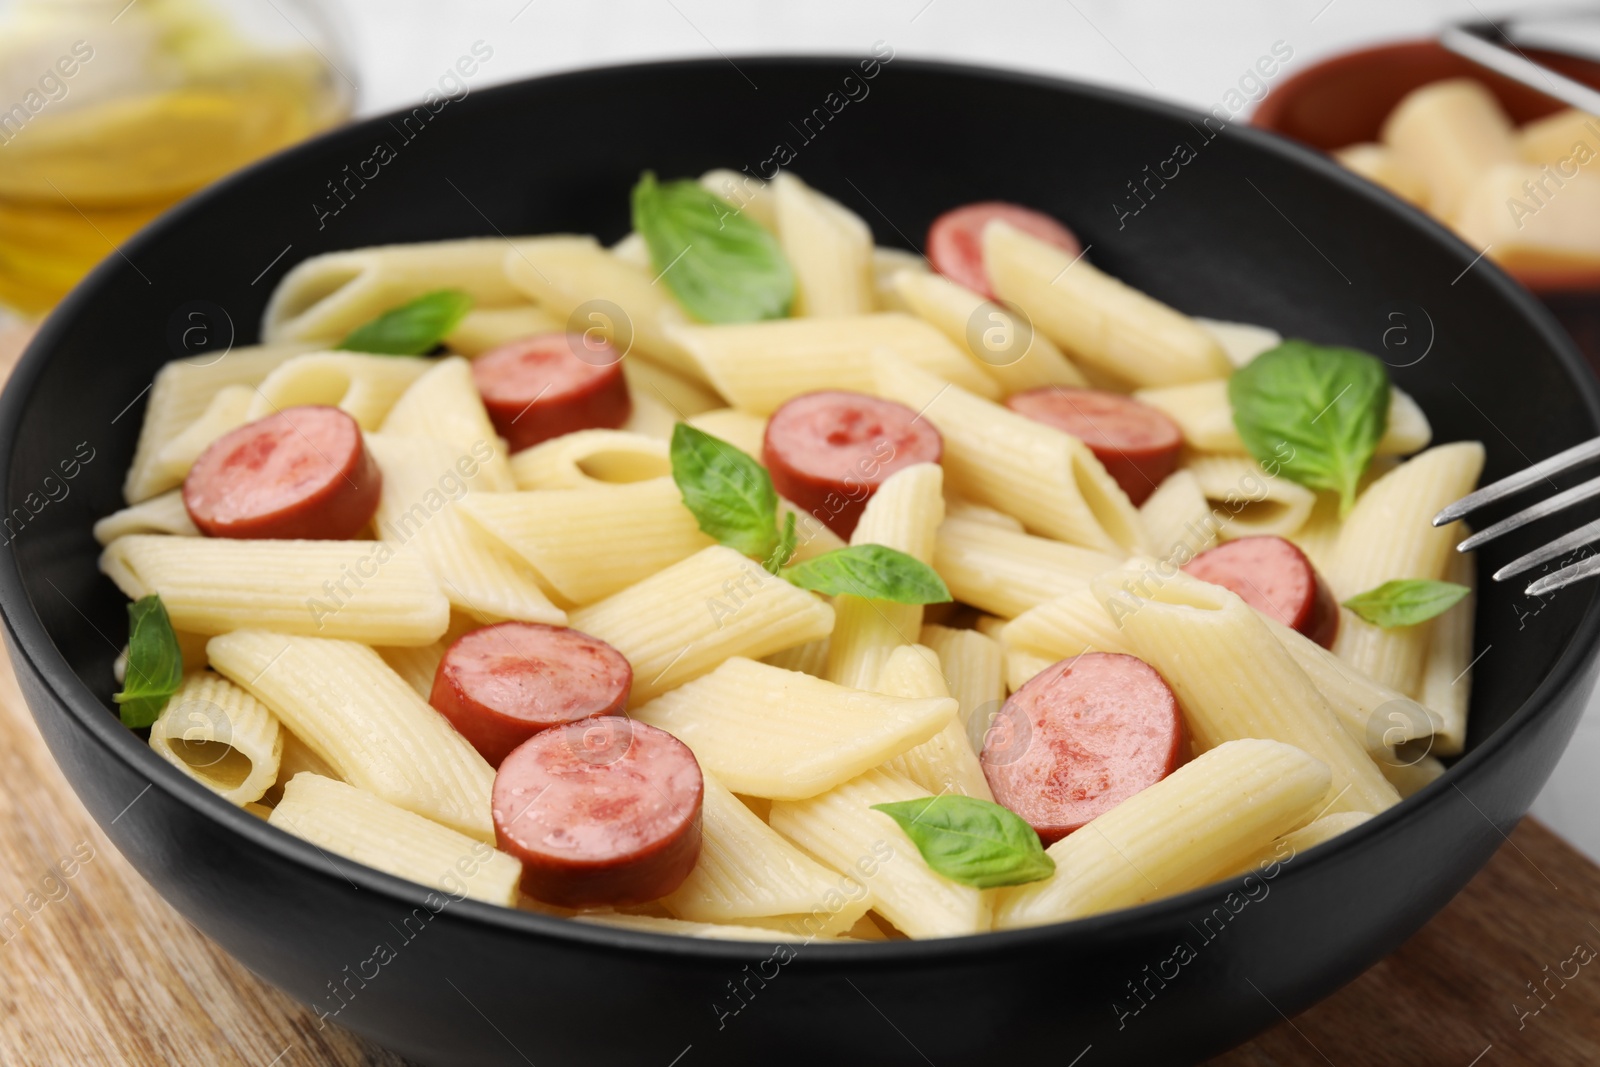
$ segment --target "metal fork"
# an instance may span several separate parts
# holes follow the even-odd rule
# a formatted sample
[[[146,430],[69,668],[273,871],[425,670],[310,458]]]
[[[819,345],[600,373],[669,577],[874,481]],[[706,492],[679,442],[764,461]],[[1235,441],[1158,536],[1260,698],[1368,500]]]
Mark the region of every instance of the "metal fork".
[[[1457,520],[1482,507],[1514,495],[1551,476],[1600,457],[1600,438],[1594,438],[1554,455],[1519,472],[1477,490],[1442,509],[1432,520],[1433,526],[1441,526]],[[1596,477],[1503,519],[1466,538],[1457,547],[1460,552],[1469,551],[1543,517],[1549,516],[1600,494],[1600,477]],[[1503,566],[1493,574],[1494,581],[1504,581],[1579,548],[1600,541],[1600,519],[1596,519]],[[1600,573],[1600,555],[1592,555],[1535,580],[1524,590],[1529,596],[1548,593]]]

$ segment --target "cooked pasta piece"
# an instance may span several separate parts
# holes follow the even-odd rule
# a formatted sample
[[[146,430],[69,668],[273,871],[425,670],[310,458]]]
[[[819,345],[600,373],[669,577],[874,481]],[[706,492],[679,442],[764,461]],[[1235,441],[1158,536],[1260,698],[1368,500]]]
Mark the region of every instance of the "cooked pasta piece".
[[[277,719],[258,699],[226,679],[205,670],[187,674],[150,729],[149,742],[152,750],[180,771],[237,806],[260,799],[277,780],[284,743]]]
[[[1136,399],[1162,410],[1179,426],[1189,447],[1203,451],[1245,455],[1247,451],[1234,423],[1226,379],[1139,390],[1134,395]],[[1385,433],[1377,446],[1378,455],[1406,455],[1427,447],[1431,439],[1431,428],[1425,415],[1410,396],[1397,388],[1392,388]]]
[[[1392,579],[1443,579],[1453,546],[1461,537],[1459,523],[1435,528],[1430,521],[1441,507],[1464,496],[1475,486],[1484,462],[1484,447],[1476,442],[1461,442],[1432,447],[1377,480],[1360,496],[1344,523],[1335,551],[1333,564],[1325,575],[1340,602]],[[1379,682],[1414,697],[1420,696],[1425,659],[1432,627],[1429,623],[1383,631],[1345,610],[1333,649],[1339,656]]]
[[[1448,611],[1433,621],[1425,658],[1419,700],[1439,718],[1430,751],[1437,756],[1457,755],[1464,749],[1471,692],[1476,596],[1474,591]],[[1450,553],[1446,567],[1445,580],[1476,589],[1476,553]]]
[[[826,670],[828,660],[829,640],[825,638],[768,655],[761,662],[787,670],[797,671],[821,678]]]
[[[1159,561],[1172,560],[1180,564],[1216,545],[1218,522],[1212,515],[1212,506],[1192,471],[1178,470],[1169,475],[1140,507],[1140,517],[1145,529],[1145,541]]]
[[[282,750],[279,762],[277,779],[262,799],[262,803],[270,808],[280,802],[287,783],[300,773],[307,772],[326,778],[340,780],[338,773],[290,730],[280,724],[280,736],[282,740]]]
[[[983,233],[983,260],[996,293],[1004,302],[1022,309],[1037,328],[1080,361],[1145,387],[1227,377],[1233,368],[1218,341],[1188,317],[1067,252],[998,221],[990,224]]]
[[[667,477],[627,484],[489,494],[467,494],[456,506],[471,523],[528,564],[556,594],[573,604],[592,604],[689,557],[714,543],[699,527],[692,513],[683,505],[679,488]]]
[[[248,422],[256,394],[255,386],[231,385],[220,389],[201,415],[168,441],[156,452],[151,465],[152,471],[164,481],[182,482],[194,464],[213,442]]]
[[[901,295],[897,283],[898,274],[907,272],[921,274],[932,273],[927,260],[919,254],[894,247],[877,246],[872,253],[872,270],[876,309],[883,311],[912,312],[911,307]]]
[[[1443,763],[1435,756],[1407,754],[1403,746],[1400,751],[1377,761],[1386,778],[1395,788],[1402,798],[1410,797],[1443,775],[1446,769]],[[1425,740],[1415,744],[1427,745]]]
[[[462,501],[469,495],[500,497],[518,495],[495,493],[470,494],[468,470],[490,470],[488,462],[479,467],[473,455],[461,453],[457,444],[426,437],[394,436],[386,433],[367,435],[366,447],[382,473],[382,493],[373,524],[378,536],[399,554],[414,554],[437,579],[439,587],[455,608],[484,623],[510,619],[558,625],[565,623],[567,614],[553,603],[540,584],[539,575],[527,561],[463,516]],[[480,438],[478,456],[496,456]]]
[[[739,213],[745,214],[763,226],[775,232],[777,227],[776,208],[772,184],[746,174],[724,168],[716,168],[704,173],[698,180],[702,186],[725,200]]]
[[[256,387],[245,421],[254,421],[291,406],[312,404],[337,406],[348,413],[365,430],[376,430],[400,396],[433,365],[428,360],[410,357],[362,354],[351,352],[312,352],[283,363]]]
[[[376,648],[386,663],[426,700],[430,696],[438,667],[450,645],[466,633],[479,627],[480,623],[469,615],[452,613],[450,625],[445,634],[432,644],[420,646],[388,646]]]
[[[794,924],[794,932],[825,937],[847,931],[865,914],[871,902],[867,889],[847,874],[842,876],[816,862],[767,825],[714,777],[705,773],[702,812],[702,842],[699,860],[685,881],[660,902],[677,919],[702,922],[737,923],[748,920],[781,917]]]
[[[957,715],[932,738],[883,764],[884,769],[904,775],[932,795],[957,794],[992,801],[993,796],[957,706]],[[938,698],[950,695],[937,653],[924,645],[905,645],[896,649],[888,658],[874,688],[885,695],[909,698]]]
[[[635,706],[708,672],[730,656],[745,656],[754,659],[830,635],[835,613],[824,600],[764,571],[759,565],[725,546],[711,546],[601,601],[572,613],[569,625],[612,644],[627,657],[635,670],[631,701]]]
[[[344,780],[393,804],[480,839],[494,840],[489,804],[494,770],[439,712],[432,708],[370,648],[357,643],[241,629],[213,638],[207,647],[212,667],[256,697]]]
[[[590,429],[561,435],[519,452],[511,458],[511,469],[518,489],[596,488],[600,486],[626,484],[671,476],[668,443],[662,439],[620,430]]]
[[[721,408],[688,417],[687,421],[691,426],[732,445],[759,461],[762,456],[767,419],[735,408]]]
[[[469,363],[457,356],[436,361],[397,399],[380,426],[385,435],[432,438],[452,445],[457,456],[471,458],[472,473],[461,472],[471,489],[498,492],[516,487],[503,443],[496,433],[475,385]]]
[[[1224,540],[1249,536],[1272,535],[1288,537],[1297,532],[1308,518],[1316,501],[1314,492],[1283,477],[1270,474],[1254,460],[1246,456],[1189,453],[1182,460],[1182,468],[1192,474],[1211,507],[1212,521],[1218,524],[1219,537]]]
[[[502,266],[508,243],[503,237],[470,239],[381,246],[322,254],[303,261],[286,274],[272,294],[263,318],[262,335],[268,341],[320,341],[336,343],[354,329],[383,313],[427,293],[442,289],[459,289],[471,296],[477,308],[523,304],[524,298],[508,283]]]
[[[635,353],[622,361],[624,376],[631,394],[649,396],[663,404],[681,419],[723,407],[726,401],[706,385],[675,372],[641,354]]]
[[[992,893],[949,881],[929,868],[910,839],[887,814],[872,810],[873,805],[925,798],[926,791],[910,779],[879,768],[808,800],[773,802],[771,818],[773,828],[828,865],[861,878],[871,893],[873,910],[885,916],[897,928],[913,938],[961,935],[990,928]]]
[[[772,182],[777,236],[795,277],[795,297],[791,313],[797,317],[825,318],[864,314],[874,309],[875,299],[871,262],[873,243],[871,231],[859,217],[832,199],[814,190],[788,171],[782,172]]]
[[[269,817],[269,824],[310,842],[320,850],[441,891],[458,899],[467,897],[510,907],[516,903],[522,867],[515,858],[468,836],[388,802],[361,788],[310,773],[299,773],[286,784],[283,797]]]
[[[1089,652],[1129,653],[1133,651],[1129,637],[1108,614],[1100,599],[1093,590],[1086,586],[1035,606],[1007,623],[1000,632],[1000,641],[1009,650],[1029,653],[1052,662]]]
[[[180,489],[174,489],[118,511],[96,522],[92,530],[96,540],[103,546],[126,534],[167,534],[183,536],[199,536],[199,532],[188,515]]]
[[[928,625],[923,628],[920,641],[938,654],[950,692],[958,701],[960,717],[974,752],[979,751],[993,715],[998,712],[1007,695],[1004,652],[998,641],[975,630],[952,629],[944,626]]]
[[[1035,676],[1056,662],[1050,658],[1019,650],[1006,650],[1005,655],[1007,686],[1010,692],[1014,693]],[[974,747],[981,752],[989,724],[985,723],[980,731],[976,725],[969,723],[969,738],[974,742]]]
[[[1192,317],[1192,321],[1208,333],[1221,345],[1231,364],[1237,367],[1243,366],[1262,353],[1280,344],[1284,338],[1276,331],[1257,325],[1196,317]]]
[[[1266,739],[1240,739],[1212,748],[1048,848],[1057,868],[1049,879],[1002,891],[996,906],[995,928],[1012,929],[1079,918],[1174,895],[1230,875],[1281,836],[1305,824],[1323,804],[1330,785],[1329,769],[1317,759],[1290,745]]]
[[[931,325],[906,314],[878,313],[831,319],[781,319],[753,323],[681,327],[672,333],[703,369],[705,375],[732,406],[759,416],[768,416],[791,397],[822,390],[844,390],[867,393],[879,391],[870,356],[877,351],[889,352],[933,376],[939,383],[952,382],[984,398],[999,398],[997,383]]]
[[[1277,839],[1240,865],[1235,874],[1240,875],[1255,871],[1263,871],[1277,864],[1290,862],[1309,849],[1326,842],[1370,820],[1372,815],[1361,812],[1342,812],[1320,817]]]
[[[512,341],[541,334],[566,331],[566,322],[532,303],[508,307],[472,308],[442,341],[450,351],[472,358]]]
[[[1089,384],[1082,374],[1043,333],[1035,330],[1025,318],[942,276],[922,270],[906,270],[895,276],[892,283],[909,310],[938,328],[951,342],[968,352],[979,366],[999,382],[1004,395],[1052,385],[1079,387]]]
[[[938,530],[933,566],[949,587],[956,600],[1006,618],[1014,617],[1037,605],[1062,594],[1086,588],[1091,578],[1122,563],[1120,557],[963,518],[948,518]]]
[[[198,634],[218,634],[245,627],[393,645],[426,645],[440,637],[448,623],[449,603],[432,573],[416,558],[398,553],[383,541],[262,541],[129,534],[108,545],[100,559],[100,568],[131,599],[159,593],[174,628]]]
[[[1172,689],[1182,708],[1196,750],[1202,752],[1241,738],[1268,738],[1293,745],[1325,764],[1331,772],[1334,789],[1327,810],[1381,812],[1399,800],[1363,747],[1344,728],[1328,703],[1258,614],[1231,591],[1175,573],[1170,577],[1152,572],[1129,593],[1115,573],[1098,578],[1092,586],[1135,654],[1156,669]]]
[[[956,717],[956,702],[949,698],[907,699],[847,688],[817,678],[735,656],[704,676],[632,709],[632,718],[668,731],[691,748],[699,762],[729,788],[741,794],[779,799],[802,799],[826,791],[930,739]]]
[[[997,527],[1019,533],[1025,532],[1024,524],[1019,520],[997,509],[946,493],[945,512],[947,518],[956,518]]]
[[[630,394],[632,410],[627,420],[620,429],[627,432],[658,438],[664,441],[670,440],[675,426],[680,419],[676,412],[651,394],[633,390]]]
[[[1083,442],[1058,430],[1026,418],[893,356],[878,353],[873,360],[879,393],[921,413],[940,431],[944,441],[943,464],[950,487],[956,494],[1014,515],[1038,533],[1103,551],[1117,552],[1141,550],[1144,535],[1137,511],[1124,492]]]

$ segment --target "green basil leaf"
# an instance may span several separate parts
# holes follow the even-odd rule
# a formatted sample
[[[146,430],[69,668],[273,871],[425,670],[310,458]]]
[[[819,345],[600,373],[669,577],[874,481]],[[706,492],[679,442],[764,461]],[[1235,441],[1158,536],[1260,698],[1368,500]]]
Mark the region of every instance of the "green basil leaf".
[[[132,728],[147,727],[154,723],[182,682],[183,666],[181,652],[168,616],[159,596],[151,594],[129,605],[129,646],[124,675],[123,689],[113,696],[123,724]]]
[[[684,504],[695,517],[701,530],[724,545],[753,558],[765,560],[772,554],[780,539],[776,528],[777,496],[766,469],[737,447],[681,422],[675,425],[669,451],[673,478],[681,493]]]
[[[1238,370],[1227,382],[1234,423],[1248,451],[1264,468],[1310,488],[1338,492],[1343,516],[1354,502],[1357,485],[1386,429],[1391,390],[1387,371],[1381,361],[1356,349],[1320,346],[1301,340],[1287,340]]]
[[[775,236],[692,179],[658,184],[654,174],[647,171],[632,192],[632,226],[642,235],[650,251],[653,268],[683,306],[696,320],[713,323],[750,322],[787,316],[794,298],[796,278]]]
[[[339,349],[375,354],[418,355],[430,352],[455,328],[472,307],[473,299],[461,290],[440,290],[431,292],[382,314],[349,333],[339,345]]]
[[[1443,581],[1411,579],[1390,580],[1373,589],[1359,594],[1342,603],[1366,622],[1386,629],[1412,626],[1438,616],[1455,605],[1471,592],[1469,586]]]
[[[763,564],[766,570],[775,575],[780,574],[783,568],[794,555],[797,547],[796,514],[791,511],[785,514],[785,520],[779,534],[776,546],[773,551],[766,559]]]
[[[935,570],[903,552],[877,544],[863,544],[834,550],[782,571],[782,576],[799,587],[830,595],[848,594],[864,598],[907,604],[945,603],[953,600],[949,590]]]
[[[1046,853],[1036,832],[1023,819],[997,803],[953,794],[871,806],[889,815],[912,840],[930,869],[953,881],[980,888],[1016,885],[1048,878],[1055,870],[1054,860]]]

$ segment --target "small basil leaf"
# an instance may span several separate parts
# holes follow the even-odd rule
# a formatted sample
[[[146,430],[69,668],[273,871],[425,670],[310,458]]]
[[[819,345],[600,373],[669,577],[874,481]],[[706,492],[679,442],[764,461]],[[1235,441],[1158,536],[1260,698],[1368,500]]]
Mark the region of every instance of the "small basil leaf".
[[[1402,579],[1392,580],[1344,601],[1344,605],[1368,623],[1387,629],[1411,626],[1432,619],[1451,608],[1471,592],[1470,587],[1455,583],[1433,580]]]
[[[1263,467],[1313,489],[1338,492],[1342,516],[1355,500],[1357,485],[1386,429],[1391,389],[1384,363],[1356,349],[1320,346],[1302,340],[1287,340],[1238,370],[1227,382],[1234,423],[1248,451]]]
[[[427,294],[384,313],[355,329],[338,345],[339,349],[375,354],[416,355],[428,353],[455,328],[472,307],[472,297],[459,290],[439,290]]]
[[[799,587],[830,595],[848,594],[864,598],[911,604],[945,603],[953,600],[949,590],[935,570],[903,552],[877,544],[864,544],[838,549],[784,570],[781,575]]]
[[[697,182],[688,180],[658,183],[653,173],[646,172],[632,193],[633,228],[642,235],[650,251],[653,268],[683,306],[697,320],[714,323],[750,322],[787,316],[794,297],[796,278],[774,235]]]
[[[122,690],[113,696],[123,724],[132,728],[144,728],[153,724],[182,682],[183,666],[181,653],[167,613],[158,595],[149,595],[129,605],[129,644]]]
[[[1055,870],[1054,860],[1046,853],[1036,832],[1022,818],[996,803],[954,794],[871,806],[889,815],[915,844],[928,866],[940,875],[966,885],[982,888],[1023,884],[1048,878]]]
[[[779,542],[776,526],[777,496],[767,471],[739,448],[681,422],[675,425],[669,451],[673,478],[681,493],[684,504],[695,517],[701,530],[724,545],[753,558],[767,560]]]
[[[782,569],[794,555],[797,547],[796,520],[795,512],[790,511],[785,516],[785,520],[779,534],[776,546],[773,551],[766,559],[763,564],[766,570],[775,575],[780,574]]]

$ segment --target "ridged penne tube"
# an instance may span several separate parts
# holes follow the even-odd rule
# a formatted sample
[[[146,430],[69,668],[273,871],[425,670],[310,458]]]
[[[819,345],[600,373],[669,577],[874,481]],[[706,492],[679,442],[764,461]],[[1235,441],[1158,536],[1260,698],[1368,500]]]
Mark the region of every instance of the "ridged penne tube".
[[[1027,313],[1034,326],[1076,359],[1143,387],[1227,377],[1233,368],[1218,341],[1188,317],[1082,260],[999,221],[986,226],[982,238],[985,269],[999,298]]]
[[[1265,738],[1230,741],[1201,755],[1049,847],[1057,868],[1049,879],[1002,891],[996,905],[995,928],[1012,929],[1080,918],[1175,895],[1229,875],[1278,838],[1304,824],[1323,803],[1331,781],[1328,767],[1295,747]]]
[[[774,653],[763,658],[762,662],[782,669],[801,672],[820,678],[824,676],[828,660],[829,640],[825,638]]]
[[[902,295],[897,284],[897,278],[902,273],[931,274],[929,265],[925,258],[919,254],[898,248],[879,246],[874,249],[872,257],[872,271],[877,310],[914,312]]]
[[[255,696],[344,780],[398,806],[483,840],[495,839],[489,809],[494,770],[439,712],[435,711],[369,647],[352,642],[289,636],[258,630],[239,630],[213,638],[207,646],[212,667]]]
[[[598,330],[626,355],[635,351],[651,358],[679,374],[698,381],[704,377],[698,366],[669,335],[669,328],[689,321],[666,285],[654,284],[654,272],[615,256],[590,237],[555,235],[522,242],[505,254],[502,267],[510,283],[545,310],[569,323],[568,330]]]
[[[157,468],[157,456],[166,445],[196,421],[213,402],[218,392],[231,386],[255,386],[280,364],[308,350],[306,345],[240,347],[222,354],[203,353],[190,359],[167,362],[155,375],[134,456],[124,481],[124,499],[129,504],[137,503],[180,484],[185,473]]]
[[[1183,468],[1191,473],[1210,504],[1212,520],[1224,540],[1250,536],[1272,535],[1288,537],[1298,531],[1308,518],[1316,501],[1314,492],[1283,477],[1271,475],[1254,460],[1246,456],[1192,453],[1184,457]]]
[[[282,364],[257,386],[245,421],[253,421],[289,407],[308,404],[336,406],[347,412],[365,430],[376,430],[400,396],[432,366],[430,362],[420,358],[340,352],[312,352]]]
[[[922,625],[922,607],[840,594],[835,600],[835,625],[831,638],[826,679],[856,689],[874,688],[892,651],[916,641]],[[895,472],[883,481],[866,505],[851,537],[851,545],[876,544],[901,551],[923,563],[932,564],[936,534],[943,517],[942,469],[935,463],[918,463]]]
[[[94,537],[103,547],[122,536],[130,534],[166,534],[182,536],[199,536],[199,532],[188,515],[180,489],[174,489],[118,511],[97,521],[93,528]]]
[[[1127,636],[1110,617],[1096,593],[1087,586],[1047,601],[1012,619],[1001,631],[1000,641],[1007,649],[1030,653],[1053,662],[1088,652],[1129,653],[1133,650]]]
[[[878,393],[920,412],[941,432],[944,442],[943,464],[949,486],[958,495],[1012,514],[1040,534],[1111,553],[1142,549],[1143,531],[1137,512],[1127,496],[1083,442],[1060,431],[1024,417],[889,355],[874,355]]]
[[[520,451],[510,459],[510,467],[518,489],[529,490],[572,488],[591,488],[632,483],[670,476],[669,446],[665,440],[620,430],[588,429],[562,435]]]
[[[696,865],[682,885],[660,901],[678,919],[703,922],[737,923],[751,919],[793,915],[801,932],[824,936],[845,932],[869,909],[871,896],[862,884],[818,864],[766,824],[710,773],[704,775],[701,852]]]
[[[1363,747],[1346,731],[1328,703],[1259,615],[1232,591],[1174,572],[1170,577],[1152,570],[1129,593],[1116,573],[1097,578],[1092,587],[1134,653],[1159,672],[1180,702],[1196,751],[1203,752],[1242,738],[1269,738],[1298,748],[1325,764],[1332,773],[1333,790],[1327,810],[1381,812],[1399,800]]]
[[[262,803],[274,807],[281,799],[288,782],[300,773],[305,772],[340,781],[338,772],[290,730],[280,724],[280,735],[282,742],[277,778],[262,799]]]
[[[872,810],[872,805],[924,798],[928,795],[921,786],[898,774],[877,768],[810,800],[773,802],[771,818],[773,828],[830,867],[857,875],[871,892],[874,909],[912,938],[952,936],[989,929],[992,893],[953,882],[931,871],[910,839],[887,814]]]
[[[438,667],[450,645],[466,633],[478,628],[481,624],[469,615],[452,613],[450,624],[445,634],[432,644],[420,646],[383,646],[375,649],[389,666],[426,700],[430,696]]]
[[[1397,753],[1392,753],[1388,759],[1379,759],[1378,764],[1385,777],[1395,788],[1402,798],[1410,797],[1443,775],[1447,769],[1436,756],[1408,754],[1403,749]],[[1420,741],[1416,744],[1427,745],[1427,741]]]
[[[948,518],[938,530],[933,566],[949,587],[956,600],[1006,618],[1014,617],[1041,603],[1068,592],[1083,589],[1093,577],[1122,563],[1121,557],[966,519]]]
[[[630,392],[632,410],[627,420],[620,429],[627,432],[658,438],[669,442],[676,423],[682,420],[673,410],[655,396],[635,390]]]
[[[631,717],[670,732],[693,750],[697,759],[728,788],[740,794],[781,799],[802,799],[826,791],[928,740],[956,718],[956,702],[951,698],[905,699],[843,687],[827,681],[735,656],[708,674],[632,709]]]
[[[727,201],[737,212],[745,214],[764,227],[776,231],[776,206],[772,184],[746,174],[724,168],[715,168],[704,173],[698,180],[702,186]]]
[[[151,467],[163,482],[181,483],[193,465],[211,444],[224,435],[242,426],[249,420],[256,393],[254,386],[230,385],[219,389],[203,412],[181,432],[171,438],[156,452]]]
[[[527,561],[463,516],[461,501],[469,494],[470,472],[489,470],[489,463],[478,464],[481,457],[498,457],[481,438],[476,443],[478,454],[463,453],[457,444],[426,437],[393,436],[387,433],[368,435],[365,445],[382,473],[383,487],[374,520],[376,534],[399,554],[413,553],[437,579],[440,588],[454,607],[484,623],[508,619],[557,625],[565,624],[567,614],[554,604],[541,586],[538,574]],[[515,494],[481,493],[496,498]]]
[[[1431,751],[1434,755],[1445,756],[1460,754],[1465,744],[1471,689],[1471,667],[1473,655],[1476,596],[1474,592],[1433,621],[1423,670],[1420,701],[1439,716],[1440,722],[1434,735]],[[1452,553],[1447,564],[1445,580],[1476,589],[1475,553]]]
[[[759,565],[725,546],[711,546],[601,601],[572,613],[570,626],[609,642],[626,656],[634,668],[632,703],[637,705],[708,672],[732,655],[756,658],[829,636],[833,628],[834,611],[824,600],[764,571]]]
[[[796,289],[792,314],[798,317],[837,317],[863,314],[872,310],[876,302],[871,265],[873,242],[870,229],[858,216],[788,172],[781,172],[772,183],[776,232],[785,257],[793,268]]]
[[[1188,446],[1196,450],[1244,455],[1247,451],[1234,423],[1226,379],[1138,390],[1134,395],[1135,399],[1160,409],[1178,425]],[[1392,388],[1385,433],[1377,445],[1376,455],[1407,455],[1427,447],[1431,439],[1431,427],[1423,411],[1410,396],[1397,388]]]
[[[1192,471],[1179,470],[1169,474],[1139,508],[1147,545],[1157,560],[1190,559],[1216,544],[1218,527],[1211,515],[1212,507]]]
[[[1372,815],[1361,812],[1340,812],[1318,818],[1272,842],[1240,865],[1234,873],[1240,875],[1269,868],[1274,865],[1290,862],[1301,854],[1371,820]]]
[[[260,799],[277,780],[284,741],[276,717],[255,697],[217,674],[203,671],[187,674],[150,729],[149,742],[153,751],[188,776],[237,806]]]
[[[1481,82],[1468,76],[1431,82],[1405,95],[1389,114],[1382,127],[1381,140],[1394,151],[1398,165],[1420,176],[1426,185],[1430,210],[1439,218],[1453,219],[1468,188],[1476,178],[1499,164],[1517,162],[1518,152],[1513,125],[1493,94]]]
[[[437,360],[405,390],[386,415],[380,427],[385,435],[430,438],[449,444],[457,456],[471,456],[473,472],[467,476],[470,489],[498,492],[516,488],[503,443],[492,425],[475,384],[469,363],[458,356]]]
[[[1054,385],[1074,387],[1088,386],[1085,377],[1046,336],[1034,329],[1025,318],[942,276],[923,270],[905,270],[894,277],[894,287],[911,312],[935,326],[953,343],[968,352],[981,368],[1000,383],[1003,395]]]
[[[767,419],[735,408],[721,408],[690,416],[687,421],[690,425],[738,448],[758,461],[761,461]]]
[[[565,322],[532,303],[508,307],[472,308],[442,341],[451,352],[472,358],[512,341],[541,334],[565,331]]]
[[[662,402],[680,418],[687,418],[703,412],[723,407],[726,401],[705,384],[677,373],[639,353],[634,353],[622,361],[623,371],[630,393],[648,395]]]
[[[1306,554],[1319,574],[1326,575],[1332,565],[1342,521],[1339,515],[1339,499],[1335,493],[1323,493],[1318,496],[1310,514],[1300,528],[1289,539]]]
[[[1057,661],[1034,653],[1017,650],[1005,650],[1005,660],[1008,691],[1014,693],[1034,677]],[[986,723],[980,731],[977,725],[969,722],[969,738],[973,741],[975,748],[981,750],[988,727]]]
[[[1257,325],[1212,319],[1195,316],[1191,320],[1213,337],[1221,346],[1230,362],[1236,367],[1243,366],[1262,353],[1275,347],[1284,340],[1277,331]]]
[[[269,817],[270,824],[316,845],[321,850],[441,891],[459,899],[468,897],[508,907],[516,904],[523,867],[516,859],[475,839],[388,802],[358,787],[304,772],[287,782],[283,797]]]
[[[680,491],[669,478],[658,478],[630,484],[508,493],[469,494],[456,505],[468,520],[526,562],[559,596],[574,604],[591,604],[624,589],[715,543],[701,531],[692,513],[683,505]]]
[[[470,239],[382,246],[322,254],[301,262],[285,275],[273,292],[263,318],[262,335],[268,341],[321,341],[336,343],[359,326],[396,307],[434,290],[459,289],[471,296],[476,307],[492,307],[524,303],[524,298],[506,279],[503,268],[508,242],[503,238]]]
[[[999,385],[931,325],[908,315],[890,312],[829,319],[779,319],[754,323],[681,327],[673,335],[704,369],[704,374],[733,407],[765,417],[795,396],[824,389],[873,393],[879,391],[870,356],[877,351],[891,353],[932,376],[938,384],[953,383],[980,397],[998,399]]]
[[[942,626],[928,625],[923,628],[920,641],[939,656],[945,679],[951,694],[958,702],[960,716],[975,751],[981,748],[983,734],[987,729],[991,715],[998,711],[1007,694],[1003,650],[998,641],[977,631],[954,629]],[[971,725],[975,720],[981,724],[974,741]]]
[[[998,527],[1018,533],[1025,532],[1024,524],[1019,520],[997,509],[946,493],[945,512],[947,518],[956,518]]]
[[[1454,544],[1462,537],[1458,523],[1436,528],[1430,522],[1438,510],[1473,490],[1483,467],[1484,447],[1476,442],[1460,442],[1433,447],[1402,464],[1370,485],[1347,516],[1336,545],[1333,564],[1324,575],[1340,602],[1394,579],[1442,579]],[[1339,656],[1379,682],[1412,696],[1419,696],[1431,628],[1429,624],[1386,630],[1373,626],[1345,610],[1333,648]]]
[[[648,244],[643,235],[636,231],[630,231],[628,234],[610,246],[608,250],[616,257],[641,268],[649,269],[653,264]]]
[[[419,560],[398,553],[381,541],[283,541],[131,535],[120,538],[103,551],[99,567],[131,599],[159,593],[175,629],[201,634],[217,634],[244,627],[392,645],[428,644],[437,639],[448,625],[449,603],[434,576]]]
[[[883,764],[884,769],[904,775],[932,795],[956,794],[992,801],[993,796],[974,748],[970,742],[958,708],[957,715],[932,738]],[[896,649],[888,658],[874,688],[885,695],[907,698],[939,698],[951,695],[944,678],[938,654],[924,645],[905,645]]]

